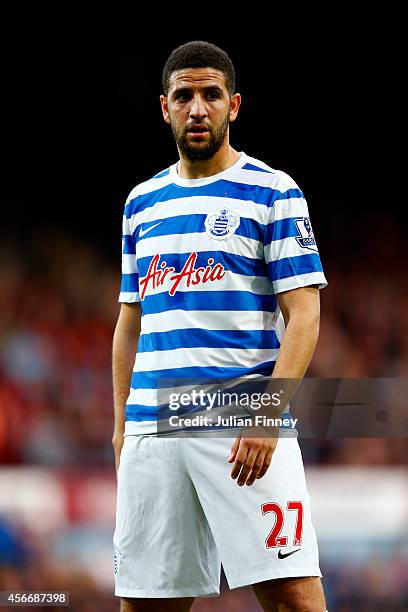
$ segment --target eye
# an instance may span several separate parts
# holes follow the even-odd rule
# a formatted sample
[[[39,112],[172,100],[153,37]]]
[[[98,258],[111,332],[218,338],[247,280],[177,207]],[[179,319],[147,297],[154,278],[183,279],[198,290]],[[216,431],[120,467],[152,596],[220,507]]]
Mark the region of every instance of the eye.
[[[188,93],[186,92],[180,92],[175,95],[175,99],[178,101],[183,102],[187,101],[190,97]]]
[[[216,91],[210,91],[208,92],[207,93],[207,98],[210,100],[214,100],[218,98],[219,98],[219,93]]]

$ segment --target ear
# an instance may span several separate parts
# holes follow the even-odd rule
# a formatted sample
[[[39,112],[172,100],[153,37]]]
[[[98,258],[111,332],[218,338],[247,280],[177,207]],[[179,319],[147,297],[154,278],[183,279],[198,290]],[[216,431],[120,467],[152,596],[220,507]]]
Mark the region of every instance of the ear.
[[[166,123],[170,124],[170,117],[168,109],[167,97],[164,95],[160,95],[160,100],[163,117]]]
[[[234,122],[236,118],[241,104],[241,95],[238,93],[236,93],[231,96],[230,103],[230,122]]]

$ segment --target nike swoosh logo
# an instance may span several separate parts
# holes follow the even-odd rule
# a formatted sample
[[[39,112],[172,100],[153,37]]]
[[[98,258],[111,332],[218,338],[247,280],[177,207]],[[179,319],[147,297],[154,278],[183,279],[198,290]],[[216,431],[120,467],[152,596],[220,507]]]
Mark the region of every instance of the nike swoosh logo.
[[[156,223],[156,224],[149,227],[144,230],[142,229],[144,228],[140,228],[139,235],[139,237],[142,237],[151,230],[153,229],[162,223],[163,222],[158,222],[160,223]]]
[[[297,552],[299,552],[300,548],[299,549],[286,553],[282,553],[280,549],[278,553],[278,558],[281,559],[283,559]]]

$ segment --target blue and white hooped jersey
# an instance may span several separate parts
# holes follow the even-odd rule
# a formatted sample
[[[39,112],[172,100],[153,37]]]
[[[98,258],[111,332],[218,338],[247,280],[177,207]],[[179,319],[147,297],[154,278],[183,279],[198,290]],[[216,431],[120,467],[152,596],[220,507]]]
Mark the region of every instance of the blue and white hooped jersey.
[[[246,376],[269,376],[272,372],[284,331],[283,318],[279,310],[276,293],[310,285],[325,287],[327,283],[322,268],[303,193],[287,173],[272,168],[242,152],[240,158],[228,169],[212,176],[200,179],[183,179],[177,175],[177,163],[134,188],[126,201],[123,219],[122,281],[119,302],[131,303],[140,302],[142,311],[141,330],[126,411],[125,434],[157,433],[158,390],[166,379],[225,379]]]

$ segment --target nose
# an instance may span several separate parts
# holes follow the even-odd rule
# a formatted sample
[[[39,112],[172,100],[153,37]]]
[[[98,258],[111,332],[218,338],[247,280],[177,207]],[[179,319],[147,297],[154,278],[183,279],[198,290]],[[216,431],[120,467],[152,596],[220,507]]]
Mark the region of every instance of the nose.
[[[207,116],[207,113],[204,102],[202,98],[199,94],[196,94],[192,100],[189,114],[191,118],[197,119],[201,119]]]

